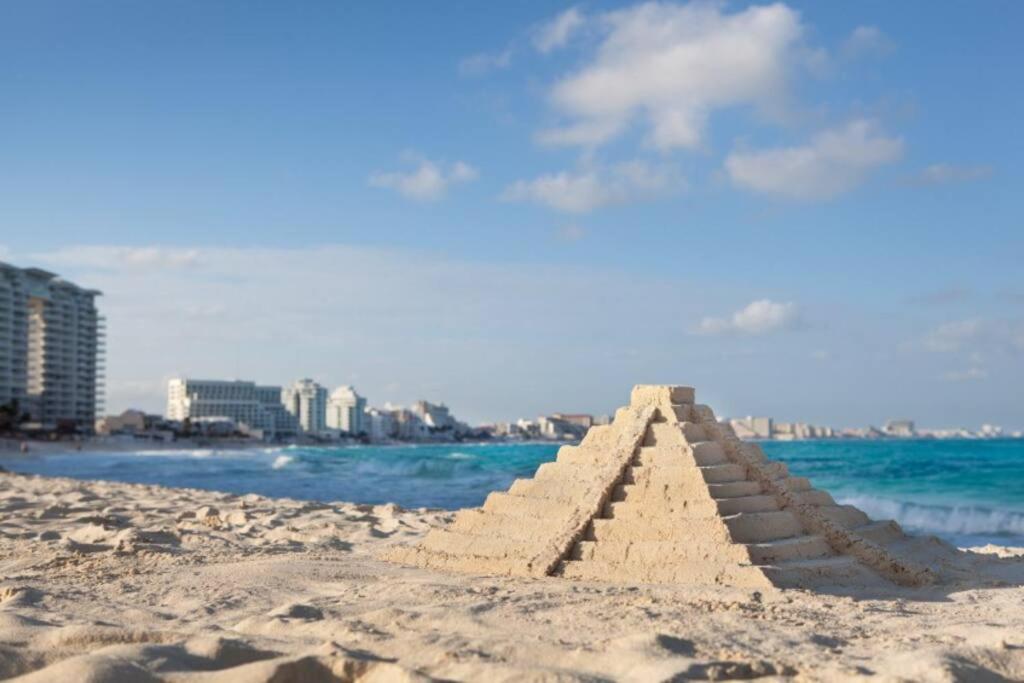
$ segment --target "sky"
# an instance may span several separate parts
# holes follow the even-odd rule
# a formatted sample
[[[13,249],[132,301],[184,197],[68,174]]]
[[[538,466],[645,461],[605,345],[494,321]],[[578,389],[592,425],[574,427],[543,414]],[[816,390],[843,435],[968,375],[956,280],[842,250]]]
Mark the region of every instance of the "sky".
[[[309,376],[328,386],[352,384],[374,404],[443,401],[469,422],[517,419],[555,411],[608,413],[626,402],[633,383],[687,383],[721,415],[759,415],[844,427],[912,417],[922,426],[1024,426],[1024,197],[1020,27],[1024,6],[1014,2],[717,3],[386,2],[178,0],[174,2],[11,0],[0,5],[0,261],[52,270],[79,284],[104,290],[99,304],[108,321],[106,408],[163,410],[169,377],[236,378],[283,384]]]

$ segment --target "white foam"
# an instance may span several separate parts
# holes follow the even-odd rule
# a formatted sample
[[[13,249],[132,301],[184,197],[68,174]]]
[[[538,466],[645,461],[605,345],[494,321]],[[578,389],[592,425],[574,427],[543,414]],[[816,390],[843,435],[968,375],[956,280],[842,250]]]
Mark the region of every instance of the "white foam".
[[[904,502],[871,496],[854,496],[840,497],[839,502],[856,506],[875,519],[893,519],[906,528],[941,534],[1003,534],[1024,535],[1024,511],[994,509],[971,505],[942,506]]]
[[[478,456],[468,453],[458,452],[454,452],[445,456],[449,459],[458,460],[467,460],[474,459]]]
[[[286,467],[294,461],[294,457],[287,455],[280,455],[272,463],[271,467],[276,470],[282,469]]]

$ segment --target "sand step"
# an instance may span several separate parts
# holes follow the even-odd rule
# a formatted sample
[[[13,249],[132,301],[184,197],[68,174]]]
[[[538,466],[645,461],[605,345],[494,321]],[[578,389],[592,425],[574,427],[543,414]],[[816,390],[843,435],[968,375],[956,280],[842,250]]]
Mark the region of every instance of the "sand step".
[[[482,508],[489,512],[504,514],[512,516],[543,517],[547,518],[564,516],[573,511],[578,505],[572,500],[560,500],[545,498],[536,498],[520,496],[499,492],[489,494]]]
[[[851,529],[869,524],[871,520],[866,514],[854,506],[846,505],[827,505],[819,507],[819,512],[828,519],[841,526],[847,529]]]
[[[541,517],[529,517],[518,515],[509,515],[485,511],[478,509],[467,509],[459,512],[448,530],[473,535],[488,536],[518,541],[532,541],[537,545],[551,532],[552,520]]]
[[[829,493],[825,491],[816,489],[798,492],[795,497],[800,502],[806,504],[822,506],[833,506],[837,504]]]
[[[685,445],[683,434],[679,424],[654,422],[649,425],[643,441],[642,446],[646,447],[663,446],[674,446]]]
[[[699,467],[676,465],[663,465],[653,466],[634,465],[628,469],[621,484],[638,484],[638,483],[675,485],[696,475],[708,483],[719,483],[746,480],[746,470],[742,466],[734,464],[721,464],[711,466]]]
[[[758,543],[803,535],[803,529],[796,517],[790,512],[784,510],[768,512],[741,513],[724,518],[733,540],[738,543]]]
[[[762,495],[739,496],[715,501],[719,512],[724,515],[730,515],[738,513],[766,512],[780,510],[776,496],[760,494]]]
[[[843,555],[823,558],[785,561],[773,566],[766,566],[762,568],[765,574],[777,587],[807,587],[817,585],[867,585],[877,580],[871,571],[852,557]]]
[[[707,484],[707,488],[711,496],[716,499],[724,499],[744,496],[759,495],[762,491],[761,484],[756,481],[751,481],[744,480],[740,481]]]
[[[798,559],[810,559],[829,556],[835,554],[823,537],[815,535],[802,535],[769,542],[749,544],[745,546],[749,554],[751,562],[762,565],[778,563]]]
[[[514,481],[507,493],[511,496],[536,499],[544,499],[574,503],[579,499],[580,491],[585,490],[591,485],[591,480],[583,477],[568,481],[560,479],[518,479]]]
[[[659,517],[636,519],[619,518],[615,519],[593,519],[587,527],[582,540],[600,542],[629,542],[652,541],[692,542],[713,540],[718,543],[729,543],[731,539],[727,527],[719,515],[704,517]]]
[[[719,562],[746,563],[750,559],[745,546],[695,538],[683,540],[653,540],[605,541],[599,542],[583,540],[575,544],[567,559],[583,561],[591,560],[639,565],[662,564],[666,562],[665,558],[673,558],[673,561],[695,561],[708,562],[713,558]]]
[[[899,525],[894,520],[883,520],[852,528],[852,532],[872,542],[883,545],[905,539],[906,537]]]
[[[786,486],[792,491],[808,491],[812,489],[810,482],[806,477],[786,477]]]
[[[656,446],[640,447],[634,463],[641,466],[663,465],[698,466],[707,466],[721,464],[729,462],[724,452],[719,444],[712,442],[700,442],[690,446]]]
[[[731,463],[702,467],[698,468],[705,482],[710,483],[718,483],[738,481],[742,481],[747,479],[747,474],[746,470],[743,466]]]
[[[699,441],[690,443],[690,447],[693,453],[694,458],[700,466],[704,466],[721,464],[729,462],[723,448],[719,443],[712,441]]]
[[[731,515],[743,512],[764,512],[780,510],[774,496],[760,495],[719,500],[694,498],[677,500],[649,497],[634,501],[610,502],[606,504],[603,513],[606,519],[647,519],[661,517],[681,517],[685,518],[696,517],[708,517],[714,515]]]
[[[680,427],[687,442],[691,444],[702,441],[708,441],[709,439],[707,434],[703,427],[699,424],[694,422],[687,421],[680,423]]]
[[[776,461],[769,461],[761,464],[762,469],[766,471],[772,479],[788,479],[788,468],[785,463]],[[808,488],[810,488],[809,481],[808,483]]]

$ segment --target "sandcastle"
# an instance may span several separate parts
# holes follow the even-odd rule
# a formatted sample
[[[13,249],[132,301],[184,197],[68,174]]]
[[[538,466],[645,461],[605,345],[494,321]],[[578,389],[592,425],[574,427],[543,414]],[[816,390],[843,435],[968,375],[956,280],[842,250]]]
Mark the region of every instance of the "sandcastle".
[[[517,479],[507,492],[491,492],[482,508],[461,510],[447,529],[433,529],[418,546],[393,550],[389,560],[431,568],[482,574],[608,581],[701,583],[751,587],[891,583],[912,587],[933,582],[934,573],[914,560],[904,533],[894,521],[874,522],[856,507],[837,504],[827,492],[812,488],[807,478],[789,476],[786,464],[767,460],[758,444],[741,442],[727,424],[719,423],[709,407],[695,403],[695,391],[687,386],[635,386],[629,405],[618,410],[611,425],[592,427],[579,446],[562,446],[555,461],[541,465],[532,479]]]

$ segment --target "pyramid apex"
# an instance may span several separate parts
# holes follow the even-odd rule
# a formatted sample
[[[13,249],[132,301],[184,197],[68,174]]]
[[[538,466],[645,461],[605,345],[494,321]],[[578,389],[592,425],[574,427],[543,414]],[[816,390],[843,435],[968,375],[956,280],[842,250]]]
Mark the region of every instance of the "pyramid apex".
[[[695,403],[695,391],[693,387],[678,385],[635,385],[631,394],[631,405],[648,404],[667,404],[671,405],[690,404]]]

